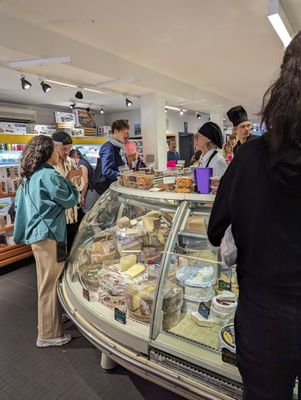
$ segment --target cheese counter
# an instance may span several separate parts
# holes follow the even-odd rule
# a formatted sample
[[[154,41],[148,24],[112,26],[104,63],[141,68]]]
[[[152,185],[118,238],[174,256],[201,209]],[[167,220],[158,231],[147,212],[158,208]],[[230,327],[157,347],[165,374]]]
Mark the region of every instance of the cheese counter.
[[[212,247],[207,238],[207,227],[214,196],[188,193],[153,192],[124,187],[115,182],[87,214],[81,224],[65,269],[65,273],[58,288],[60,301],[71,319],[94,346],[102,352],[101,366],[105,369],[112,369],[115,361],[145,378],[164,386],[189,399],[242,399],[241,379],[235,364],[235,341],[233,323],[239,291],[235,268],[227,269],[221,263],[218,249]]]

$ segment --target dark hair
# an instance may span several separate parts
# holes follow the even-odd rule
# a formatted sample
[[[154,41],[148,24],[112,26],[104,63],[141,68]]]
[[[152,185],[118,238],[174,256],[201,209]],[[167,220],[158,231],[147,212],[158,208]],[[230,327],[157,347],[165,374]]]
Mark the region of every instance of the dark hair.
[[[71,136],[66,132],[64,131],[58,131],[54,133],[53,132],[52,137],[53,141],[56,142],[62,143],[62,145],[68,145],[73,143],[72,140]]]
[[[73,158],[75,156],[80,157],[78,158],[83,159],[83,155],[82,154],[79,150],[75,149],[71,149],[73,150],[70,150],[69,155],[69,157]]]
[[[129,121],[124,119],[119,119],[121,120],[117,120],[112,123],[111,130],[111,131],[113,135],[115,130],[120,131],[124,129],[129,129]]]
[[[266,139],[272,149],[277,150],[285,143],[294,143],[301,147],[301,120],[300,116],[301,104],[301,31],[293,39],[285,52],[281,66],[280,72],[280,76],[272,86],[264,94],[261,113],[262,118],[261,125],[265,123],[267,130]]]
[[[23,150],[20,162],[20,174],[22,178],[26,177],[29,179],[38,168],[47,161],[48,161],[52,154],[54,150],[54,146],[53,142],[51,138],[45,135],[38,135],[29,141],[26,145],[25,149]]]

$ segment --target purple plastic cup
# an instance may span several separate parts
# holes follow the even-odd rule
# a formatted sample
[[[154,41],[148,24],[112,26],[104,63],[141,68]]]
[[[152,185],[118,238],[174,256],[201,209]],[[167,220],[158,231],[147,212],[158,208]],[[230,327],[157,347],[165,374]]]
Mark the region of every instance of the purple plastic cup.
[[[197,191],[198,193],[205,194],[209,194],[210,192],[210,177],[212,176],[213,170],[212,168],[195,168],[194,171],[194,175]]]

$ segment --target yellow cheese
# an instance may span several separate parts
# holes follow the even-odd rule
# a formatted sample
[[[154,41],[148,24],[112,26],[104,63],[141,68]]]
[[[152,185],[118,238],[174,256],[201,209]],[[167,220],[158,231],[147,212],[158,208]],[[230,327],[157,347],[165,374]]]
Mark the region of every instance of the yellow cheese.
[[[154,218],[148,217],[149,216],[145,216],[142,218],[143,228],[144,228],[146,232],[150,233],[154,232]]]
[[[141,274],[145,271],[145,269],[144,265],[140,264],[135,264],[124,273],[131,278],[135,278]]]
[[[136,264],[137,260],[137,256],[132,254],[130,255],[124,256],[120,258],[120,269],[121,271],[125,271],[127,270],[135,264]]]

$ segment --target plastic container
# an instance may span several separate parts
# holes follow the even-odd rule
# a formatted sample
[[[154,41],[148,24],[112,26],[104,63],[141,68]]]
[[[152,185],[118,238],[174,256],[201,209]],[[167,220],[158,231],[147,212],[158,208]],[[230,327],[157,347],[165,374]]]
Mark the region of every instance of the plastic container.
[[[209,179],[212,175],[213,168],[195,168],[194,171],[194,176],[196,184],[197,191],[200,193],[205,194],[209,194],[210,192],[210,179]]]
[[[228,323],[233,320],[235,313],[237,305],[236,301],[221,300],[221,296],[215,296],[212,300],[212,302],[210,312],[210,317],[217,323],[223,325]]]
[[[174,191],[176,186],[175,183],[176,181],[174,176],[167,176],[163,178],[163,180],[164,190],[169,192],[173,192]]]
[[[177,278],[183,286],[192,286],[198,288],[204,288],[213,286],[216,282],[214,268],[211,266],[200,267],[196,266],[189,267],[181,267],[177,273]]]
[[[135,176],[136,180],[136,188],[142,190],[148,190],[152,188],[153,186],[154,177],[150,175],[137,175]]]
[[[190,186],[188,186],[184,187],[176,185],[176,190],[175,188],[176,193],[193,193],[195,188],[195,185],[193,184]]]
[[[235,335],[234,324],[228,324],[221,328],[219,332],[219,336],[221,347],[221,348],[225,348],[232,352],[233,353],[237,352],[236,351]]]
[[[213,287],[214,286],[206,287],[202,287],[184,286],[184,298],[188,300],[199,301],[199,302],[211,300],[215,295],[215,291]]]
[[[180,177],[176,177],[176,186],[178,187],[189,188],[194,185],[193,177],[191,176],[178,176]]]
[[[210,180],[210,186],[211,192],[212,194],[216,194],[219,186],[220,180],[220,178],[218,177],[211,177]]]

